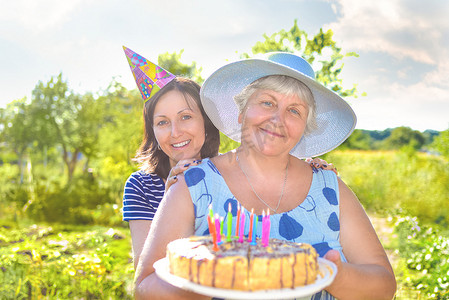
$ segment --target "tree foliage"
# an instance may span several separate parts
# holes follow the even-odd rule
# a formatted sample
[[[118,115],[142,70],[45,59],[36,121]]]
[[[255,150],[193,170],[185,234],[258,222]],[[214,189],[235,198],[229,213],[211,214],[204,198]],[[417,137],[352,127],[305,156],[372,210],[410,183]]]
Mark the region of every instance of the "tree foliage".
[[[9,148],[17,155],[17,161],[20,173],[20,183],[23,184],[24,170],[24,161],[27,151],[34,140],[34,125],[30,116],[30,110],[25,98],[18,100],[16,100],[8,104],[6,108],[1,110],[0,117],[0,122],[2,130],[0,131],[1,137],[1,141],[4,143],[8,143]]]
[[[419,150],[424,144],[426,140],[423,134],[417,130],[413,130],[408,127],[398,127],[393,129],[390,136],[384,140],[384,147],[388,149],[400,149],[404,147],[409,147],[415,150]]]
[[[430,148],[435,150],[444,157],[449,160],[449,129],[446,130],[441,132],[438,136],[434,138],[433,142],[430,146]]]
[[[97,102],[91,94],[80,95],[69,90],[67,82],[62,79],[62,73],[56,77],[52,77],[46,84],[40,81],[32,92],[31,113],[36,132],[35,139],[40,148],[46,147],[60,147],[63,160],[66,166],[68,182],[70,182],[72,178],[81,154],[89,158],[93,157],[96,151],[99,129],[102,123],[102,110],[98,107]]]
[[[181,57],[185,49],[181,49],[179,53],[173,52],[175,53],[169,53],[167,52],[158,56],[158,64],[170,72],[175,75],[189,78],[195,81],[200,85],[205,80],[201,76],[202,68],[197,66],[195,61],[190,64],[185,64],[181,62]]]
[[[357,53],[351,52],[343,54],[341,49],[333,39],[333,33],[330,29],[325,32],[321,29],[313,37],[309,38],[309,35],[298,27],[296,19],[293,26],[290,30],[281,30],[269,36],[266,34],[263,35],[264,41],[260,41],[255,44],[252,49],[252,55],[245,53],[241,56],[247,58],[257,54],[278,51],[296,53],[300,55],[310,63],[315,71],[315,75],[317,80],[330,89],[344,97],[359,97],[355,83],[349,90],[343,87],[340,75],[344,65],[343,58],[351,56],[358,57]]]
[[[365,132],[362,130],[356,129],[346,141],[338,148],[340,149],[347,148],[352,149],[363,150],[367,150],[371,149],[372,145],[372,139],[369,134]]]

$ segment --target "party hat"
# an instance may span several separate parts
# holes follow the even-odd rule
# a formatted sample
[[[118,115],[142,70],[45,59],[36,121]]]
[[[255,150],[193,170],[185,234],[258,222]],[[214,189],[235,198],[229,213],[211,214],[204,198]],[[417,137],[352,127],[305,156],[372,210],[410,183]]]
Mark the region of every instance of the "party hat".
[[[148,101],[154,94],[175,78],[175,76],[167,71],[126,47],[124,45],[123,48],[129,64],[135,80],[144,102]]]

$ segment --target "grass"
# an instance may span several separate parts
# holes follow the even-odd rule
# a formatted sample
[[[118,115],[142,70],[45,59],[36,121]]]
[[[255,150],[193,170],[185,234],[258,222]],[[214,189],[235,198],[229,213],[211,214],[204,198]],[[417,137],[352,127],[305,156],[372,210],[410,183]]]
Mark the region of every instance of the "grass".
[[[131,288],[134,272],[131,260],[131,252],[129,230],[124,228],[114,228],[98,226],[61,226],[39,225],[12,227],[5,225],[0,228],[0,299],[132,299]]]
[[[391,212],[402,211],[407,215],[417,216],[421,222],[429,224],[436,223],[446,227],[449,223],[449,163],[441,158],[421,153],[413,153],[386,151],[333,151],[326,156],[326,160],[336,166],[342,179],[352,188],[366,209],[377,212],[382,212],[387,215]]]

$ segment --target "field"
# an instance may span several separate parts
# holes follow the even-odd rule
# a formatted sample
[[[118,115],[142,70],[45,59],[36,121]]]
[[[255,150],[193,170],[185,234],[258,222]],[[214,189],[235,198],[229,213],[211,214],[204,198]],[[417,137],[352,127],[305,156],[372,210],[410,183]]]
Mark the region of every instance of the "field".
[[[4,225],[0,229],[0,299],[132,299],[131,289],[134,271],[131,260],[130,236],[127,228],[110,228],[98,226],[92,227],[67,227],[43,225],[35,225],[15,227]]]
[[[397,299],[449,299],[449,241],[448,237],[449,205],[449,164],[440,158],[419,153],[343,151],[330,153],[324,158],[336,165],[342,178],[356,193],[367,210],[394,267],[398,283]],[[0,299],[132,299],[132,284],[134,272],[131,259],[131,251],[129,231],[125,222],[112,225],[100,225],[80,226],[28,221],[13,217],[0,221]],[[11,205],[2,211],[12,212]]]

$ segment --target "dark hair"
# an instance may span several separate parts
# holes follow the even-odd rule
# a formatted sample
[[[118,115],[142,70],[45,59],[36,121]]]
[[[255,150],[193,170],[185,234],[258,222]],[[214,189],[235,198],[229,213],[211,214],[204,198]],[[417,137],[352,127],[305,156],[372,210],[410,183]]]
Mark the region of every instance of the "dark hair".
[[[220,142],[219,130],[215,127],[206,114],[200,100],[200,86],[195,82],[189,79],[180,77],[176,77],[153,96],[145,103],[143,115],[144,121],[144,133],[143,140],[134,160],[138,162],[142,170],[148,173],[155,173],[162,178],[167,178],[171,168],[168,155],[158,148],[158,143],[154,134],[153,127],[153,118],[156,105],[161,98],[170,91],[176,90],[182,93],[186,99],[191,99],[196,103],[200,110],[203,117],[206,137],[200,152],[201,158],[213,157],[217,155]]]

